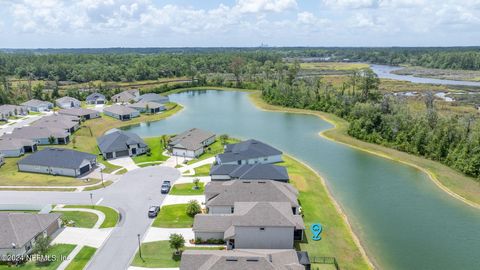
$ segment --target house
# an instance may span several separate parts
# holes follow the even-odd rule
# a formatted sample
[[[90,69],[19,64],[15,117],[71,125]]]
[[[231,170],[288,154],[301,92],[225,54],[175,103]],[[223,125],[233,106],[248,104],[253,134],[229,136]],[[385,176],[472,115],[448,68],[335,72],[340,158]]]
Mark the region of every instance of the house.
[[[148,151],[148,147],[146,143],[135,133],[118,130],[107,134],[97,139],[98,146],[102,154],[105,159],[111,159],[126,156],[135,156],[146,153]]]
[[[140,93],[138,89],[130,89],[117,94],[112,96],[111,99],[112,102],[117,103],[122,103],[122,104],[126,103],[130,103],[135,101],[140,95]]]
[[[86,103],[89,104],[96,104],[94,105],[101,104],[106,104],[106,99],[105,95],[104,95],[100,93],[96,92],[91,94],[86,97]]]
[[[100,117],[100,115],[98,111],[89,109],[81,108],[69,108],[67,109],[63,109],[58,112],[61,115],[72,116],[80,118],[78,119],[87,120],[92,119]]]
[[[13,138],[4,137],[0,137],[0,153],[4,155],[6,157],[18,157],[24,155],[24,153],[33,152],[37,150],[37,143],[29,139]]]
[[[116,104],[109,107],[104,108],[103,112],[104,114],[120,120],[129,120],[132,118],[140,116],[140,112],[134,109],[121,105],[116,105]]]
[[[169,98],[170,97],[161,95],[154,93],[148,93],[140,96],[135,100],[138,102],[154,102],[162,104],[167,103],[169,102]]]
[[[233,180],[235,181],[215,182],[211,182],[206,185],[205,190],[205,205],[209,214],[230,214],[234,213],[234,206],[235,202],[284,202],[290,204],[290,208],[293,214],[299,214],[298,192],[291,184],[269,180],[265,181],[243,180]]]
[[[31,252],[35,244],[36,239],[42,235],[46,237],[55,234],[61,226],[60,214],[58,213],[41,214],[25,213],[16,213],[0,212],[0,257],[6,256],[7,254],[20,256],[28,254]]]
[[[12,105],[7,104],[3,105],[0,105],[0,115],[1,119],[7,119],[10,117],[20,115],[27,115],[28,113],[28,108],[24,106]]]
[[[305,228],[302,217],[298,215],[293,214],[290,202],[235,202],[233,214],[197,214],[194,219],[193,230],[196,239],[222,239],[226,241],[228,249],[293,249],[295,240],[302,240]]]
[[[31,126],[36,127],[50,128],[57,129],[62,129],[66,131],[70,134],[71,134],[80,128],[79,118],[75,116],[61,115],[54,114],[54,115],[47,116],[43,117],[36,121],[31,124]]]
[[[298,252],[292,249],[237,249],[235,250],[187,250],[182,253],[180,265],[180,270],[218,270],[222,269],[235,270],[306,270],[305,266],[300,263]],[[311,264],[308,260],[308,266]]]
[[[65,109],[70,108],[78,108],[81,106],[81,102],[78,100],[74,98],[66,96],[60,98],[55,100],[56,105],[61,108]]]
[[[216,156],[216,160],[217,164],[258,164],[256,163],[266,164],[282,162],[282,152],[273,147],[258,140],[251,139],[239,143],[226,145],[224,153]]]
[[[48,127],[36,126],[25,126],[20,128],[16,128],[9,134],[5,134],[1,137],[8,138],[12,138],[29,139],[33,141],[38,145],[59,144],[67,144],[70,140],[70,133],[65,130],[66,129]]]
[[[35,99],[33,99],[26,102],[20,104],[25,107],[29,110],[31,111],[38,112],[48,111],[54,107],[53,103],[46,101],[39,100]]]
[[[244,165],[227,164],[213,165],[210,171],[211,181],[225,181],[237,179],[273,180],[283,182],[289,182],[289,176],[287,171],[285,167],[271,164],[264,164],[258,163],[256,164],[242,164]]]
[[[74,177],[80,176],[90,172],[96,165],[96,155],[68,149],[58,148],[46,148],[30,155],[17,162],[19,172],[20,171],[27,172],[41,173],[55,175],[71,176]]]
[[[202,130],[197,128],[193,128],[182,133],[170,139],[168,146],[174,156],[181,156],[189,158],[195,158],[199,156],[204,153],[204,148],[211,144],[215,142],[215,134],[207,131]]]
[[[127,105],[129,107],[133,109],[137,110],[142,113],[144,113],[155,114],[160,112],[166,110],[165,106],[162,104],[155,102],[139,102],[135,103]]]

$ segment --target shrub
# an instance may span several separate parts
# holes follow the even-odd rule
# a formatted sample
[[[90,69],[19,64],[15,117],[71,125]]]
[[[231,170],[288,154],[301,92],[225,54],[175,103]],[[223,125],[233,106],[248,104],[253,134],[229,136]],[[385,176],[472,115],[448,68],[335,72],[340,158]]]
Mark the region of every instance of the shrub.
[[[186,210],[186,214],[191,217],[193,217],[197,214],[201,213],[201,207],[199,203],[195,200],[190,200],[188,204]]]

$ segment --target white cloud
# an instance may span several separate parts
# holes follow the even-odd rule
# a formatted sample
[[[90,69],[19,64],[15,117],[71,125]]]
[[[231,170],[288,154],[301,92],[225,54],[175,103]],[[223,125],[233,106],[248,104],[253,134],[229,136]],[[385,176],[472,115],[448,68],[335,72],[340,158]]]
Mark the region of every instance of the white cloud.
[[[324,4],[329,7],[334,8],[346,8],[351,9],[370,8],[374,8],[379,6],[380,2],[382,2],[382,0],[323,0]]]
[[[297,7],[297,3],[296,0],[238,0],[236,6],[241,12],[250,13],[256,13],[266,11],[276,12],[280,12]]]

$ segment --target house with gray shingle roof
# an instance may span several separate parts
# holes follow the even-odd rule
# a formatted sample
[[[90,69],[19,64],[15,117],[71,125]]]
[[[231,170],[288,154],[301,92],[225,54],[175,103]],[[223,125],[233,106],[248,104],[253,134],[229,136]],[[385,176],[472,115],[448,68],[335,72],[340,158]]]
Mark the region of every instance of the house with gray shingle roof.
[[[4,256],[8,254],[13,255],[19,255],[19,256],[27,254],[32,251],[36,238],[41,235],[50,236],[54,234],[61,227],[60,214],[58,213],[43,214],[23,213],[12,213],[0,212],[0,256]]]
[[[138,102],[154,102],[162,104],[167,103],[169,102],[169,98],[170,97],[161,95],[154,93],[148,93],[140,96],[135,100]]]
[[[5,134],[1,137],[12,138],[29,139],[33,141],[38,145],[61,144],[67,144],[70,140],[70,133],[64,129],[60,128],[49,127],[39,126],[25,126],[20,128],[16,128],[9,134]],[[50,138],[53,138],[53,143],[50,142]]]
[[[124,120],[129,120],[135,117],[136,117],[140,116],[140,112],[136,110],[123,105],[118,105],[116,104],[109,107],[104,108],[103,112],[104,114],[123,121]]]
[[[31,124],[31,126],[38,127],[49,128],[62,129],[66,131],[70,134],[74,133],[74,132],[80,128],[79,118],[75,116],[61,115],[54,114],[49,116],[45,116],[36,121]]]
[[[259,163],[264,164],[269,164],[273,163],[282,162],[282,152],[273,147],[258,140],[252,139],[238,143],[226,145],[224,153],[216,156],[216,162],[219,164],[235,164],[239,165],[244,164],[255,164]]]
[[[92,154],[63,148],[46,148],[24,158],[17,163],[19,171],[58,175],[77,177],[88,173],[96,167],[96,157],[98,156]]]
[[[5,119],[7,119],[12,116],[23,115],[27,115],[28,113],[28,108],[24,106],[20,106],[16,105],[4,104],[6,105],[0,105],[0,118]]]
[[[48,111],[52,109],[53,109],[54,105],[51,102],[34,99],[28,101],[27,102],[21,103],[21,105],[27,107],[28,110],[38,112]]]
[[[291,203],[287,202],[235,202],[234,207],[233,214],[197,214],[194,219],[193,231],[196,239],[222,239],[226,241],[229,249],[237,248],[242,249],[292,249],[294,245],[294,240],[302,240],[305,227],[302,217],[293,213]]]
[[[87,120],[96,118],[100,117],[100,115],[98,111],[84,108],[69,108],[67,109],[63,109],[58,112],[60,115],[64,115],[77,117],[83,120]]]
[[[285,202],[289,203],[293,214],[299,214],[298,192],[291,184],[270,180],[232,180],[234,181],[216,182],[209,182],[205,187],[205,205],[209,214],[232,214],[234,211],[234,206],[235,202]]]
[[[213,133],[196,128],[192,128],[170,139],[168,147],[174,156],[180,156],[190,158],[196,158],[204,153],[204,148],[210,145],[215,142],[215,134]]]
[[[105,160],[106,159],[110,159],[127,156],[135,156],[143,154],[148,151],[148,145],[135,133],[118,130],[116,130],[101,137],[97,139],[98,146]]]
[[[0,136],[0,153],[2,154],[6,157],[18,157],[24,155],[24,153],[33,152],[37,150],[37,143],[30,139],[12,138],[10,138],[2,136],[1,138]]]
[[[299,261],[299,255],[294,249],[237,249],[235,250],[187,250],[182,253],[180,265],[180,270],[218,270],[222,269],[237,270],[306,270],[305,266]],[[310,266],[309,261],[307,266]]]
[[[210,171],[211,181],[225,181],[237,179],[241,180],[244,179],[267,180],[273,180],[283,182],[289,182],[289,176],[287,171],[285,167],[271,164],[259,164],[245,164],[241,165],[227,164],[221,164],[213,165]]]
[[[155,114],[160,112],[166,110],[166,108],[163,104],[155,102],[147,102],[141,101],[139,102],[127,105],[129,107],[133,109],[137,110],[142,113],[144,113]]]
[[[107,100],[106,99],[105,95],[104,95],[100,93],[96,92],[87,96],[85,100],[87,104],[99,104],[97,105],[105,104]]]
[[[65,109],[70,108],[78,108],[81,106],[81,102],[78,100],[74,98],[68,96],[64,96],[55,100],[56,105],[61,108]]]
[[[121,104],[134,102],[140,95],[138,89],[130,89],[114,95],[111,97],[111,101],[115,103],[121,103]]]

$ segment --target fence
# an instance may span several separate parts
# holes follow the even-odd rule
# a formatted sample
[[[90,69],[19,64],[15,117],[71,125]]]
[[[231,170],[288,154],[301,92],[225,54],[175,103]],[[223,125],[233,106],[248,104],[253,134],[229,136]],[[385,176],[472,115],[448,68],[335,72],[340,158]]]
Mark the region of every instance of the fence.
[[[335,257],[322,257],[314,256],[310,258],[311,265],[312,264],[330,264],[334,265],[336,270],[340,270],[340,268]]]

